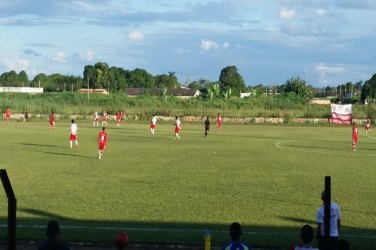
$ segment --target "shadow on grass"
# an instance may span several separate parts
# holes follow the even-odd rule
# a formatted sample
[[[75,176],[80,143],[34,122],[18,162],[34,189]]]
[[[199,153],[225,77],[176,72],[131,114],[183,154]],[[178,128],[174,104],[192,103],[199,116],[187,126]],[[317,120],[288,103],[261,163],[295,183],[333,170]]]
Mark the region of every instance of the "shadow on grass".
[[[60,147],[56,145],[44,144],[28,143],[16,143],[20,145],[31,146],[46,147],[53,147],[55,148]]]
[[[39,152],[47,154],[57,155],[66,156],[76,157],[83,158],[92,159],[96,159],[97,157],[92,156],[94,157],[79,155],[75,154],[61,153],[53,152],[39,151]]]
[[[107,245],[112,245],[114,237],[117,231],[123,230],[128,232],[131,244],[175,245],[179,244],[191,246],[203,246],[204,242],[204,234],[207,229],[211,232],[213,246],[218,247],[229,240],[229,224],[220,223],[214,224],[177,222],[157,221],[139,221],[136,219],[131,221],[99,220],[83,220],[71,218],[50,212],[35,209],[25,208],[21,208],[18,210],[37,218],[23,217],[17,218],[17,240],[25,240],[40,241],[45,239],[45,233],[47,222],[52,219],[58,220],[62,229],[62,237],[70,242],[74,242]],[[282,219],[290,222],[294,222],[297,226],[279,226],[242,224],[243,230],[243,235],[242,239],[253,247],[258,248],[277,248],[286,249],[299,242],[299,235],[301,227],[305,224],[309,224],[315,228],[315,221],[292,217],[279,217]],[[365,229],[353,227],[343,227],[341,238],[345,239],[349,241],[353,250],[359,249],[376,249],[376,230]],[[0,241],[4,237],[6,229],[6,218],[0,216]]]

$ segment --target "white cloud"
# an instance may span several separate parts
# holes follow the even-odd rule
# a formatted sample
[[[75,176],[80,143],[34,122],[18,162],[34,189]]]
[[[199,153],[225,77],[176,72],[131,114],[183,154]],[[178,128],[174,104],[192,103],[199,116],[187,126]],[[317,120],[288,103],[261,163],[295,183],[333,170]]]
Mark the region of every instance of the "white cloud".
[[[225,42],[223,45],[224,50],[225,49],[228,49],[230,45],[228,42]]]
[[[216,49],[218,48],[218,44],[216,42],[208,40],[201,40],[201,48],[204,50],[209,51],[211,49]]]
[[[319,16],[325,16],[327,12],[326,11],[325,9],[316,9],[316,14]]]
[[[280,18],[284,20],[288,20],[286,21],[293,19],[295,16],[295,10],[293,9],[281,8],[279,14]]]
[[[95,57],[96,56],[94,52],[90,50],[89,50],[85,52],[79,52],[78,55],[80,60],[88,62],[93,61]]]
[[[128,38],[131,40],[143,40],[144,38],[144,37],[143,33],[134,31],[135,32],[131,32],[128,34]]]
[[[63,63],[67,62],[67,60],[68,56],[63,52],[59,52],[55,54],[51,59],[53,61],[59,63]]]
[[[83,9],[89,12],[95,11],[95,7],[94,6],[82,1],[73,1],[73,4],[77,5],[78,7]]]
[[[18,57],[11,57],[7,58],[0,58],[0,65],[4,67],[6,71],[14,70],[17,72],[18,72],[22,70],[26,70],[25,71],[29,70],[30,66],[30,62],[26,59]]]
[[[324,64],[325,63],[319,63],[313,66],[313,71],[319,74],[319,79],[320,83],[328,83],[329,79],[328,80],[329,77],[334,75],[338,75],[344,72],[345,72],[345,67],[342,65],[341,64],[332,66]]]

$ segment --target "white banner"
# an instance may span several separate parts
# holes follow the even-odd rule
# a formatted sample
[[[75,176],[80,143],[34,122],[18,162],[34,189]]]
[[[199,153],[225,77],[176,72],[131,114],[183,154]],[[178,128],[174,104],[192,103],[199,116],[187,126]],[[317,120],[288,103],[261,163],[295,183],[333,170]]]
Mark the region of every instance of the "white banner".
[[[335,104],[331,104],[331,117],[332,123],[341,124],[351,124],[352,122],[352,104],[340,105]]]

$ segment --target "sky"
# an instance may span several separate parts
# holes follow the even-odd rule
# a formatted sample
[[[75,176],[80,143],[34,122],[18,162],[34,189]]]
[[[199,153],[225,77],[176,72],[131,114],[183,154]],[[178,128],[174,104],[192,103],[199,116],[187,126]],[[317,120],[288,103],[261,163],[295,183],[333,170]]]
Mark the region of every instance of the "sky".
[[[121,67],[127,70],[142,68],[154,75],[167,74],[173,71],[181,84],[201,79],[218,82],[221,70],[227,66],[235,66],[247,85],[279,85],[285,83],[287,79],[298,76],[314,87],[336,86],[343,83],[369,80],[376,71],[376,1],[372,0],[89,0],[0,0],[0,74],[13,70],[17,71],[26,70],[30,80],[39,73],[83,76],[84,65],[106,62],[110,66]]]

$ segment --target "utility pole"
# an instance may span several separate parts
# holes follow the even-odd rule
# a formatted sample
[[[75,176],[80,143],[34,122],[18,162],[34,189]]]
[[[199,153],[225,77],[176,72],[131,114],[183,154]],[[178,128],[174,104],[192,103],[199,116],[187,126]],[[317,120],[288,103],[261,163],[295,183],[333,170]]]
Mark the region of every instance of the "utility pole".
[[[89,87],[89,78],[87,75],[87,86],[88,100],[89,98],[89,90],[90,92]]]

